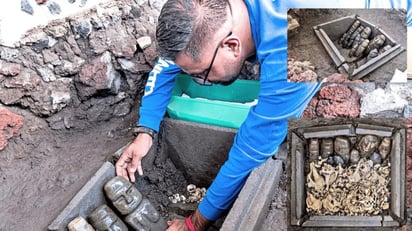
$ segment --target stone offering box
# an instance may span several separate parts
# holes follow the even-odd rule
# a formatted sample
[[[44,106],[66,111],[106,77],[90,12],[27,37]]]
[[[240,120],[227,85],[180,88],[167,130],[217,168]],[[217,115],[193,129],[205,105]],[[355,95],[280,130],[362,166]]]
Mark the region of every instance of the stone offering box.
[[[288,155],[289,165],[290,187],[288,191],[289,195],[289,226],[300,230],[304,229],[323,228],[327,230],[336,227],[352,230],[363,227],[373,227],[378,230],[402,226],[406,223],[406,193],[405,189],[406,159],[406,132],[405,121],[400,119],[340,119],[318,119],[314,120],[294,119],[289,120],[288,135]],[[354,150],[354,144],[366,136],[371,136],[378,137],[380,143],[384,136],[391,140],[391,144],[389,154],[385,157],[386,162],[382,162],[376,167],[381,167],[386,163],[390,167],[387,176],[390,177],[387,186],[388,197],[384,207],[378,214],[344,215],[346,213],[321,215],[315,213],[308,208],[308,191],[312,190],[309,185],[308,178],[310,175],[309,166],[313,160],[313,148],[309,144],[313,139],[321,141],[325,139],[336,139],[336,137],[348,137]],[[353,164],[347,161],[347,164],[341,165],[335,163],[334,166],[340,169],[341,166],[348,169]],[[318,206],[323,209],[325,206],[323,199],[322,204]],[[341,199],[341,204],[338,203],[338,207],[342,205],[345,199]],[[336,155],[336,149],[333,149],[333,155]],[[342,196],[347,199],[349,193]],[[318,160],[322,160],[321,155]],[[323,166],[327,165],[323,161]],[[325,191],[327,195],[330,191]]]
[[[362,18],[357,15],[350,16],[344,17],[314,26],[313,29],[316,35],[335,64],[340,73],[347,74],[350,79],[359,79],[383,65],[404,51],[406,49],[399,44],[389,35],[378,26],[371,23]],[[363,58],[349,57],[350,49],[344,49],[339,41],[344,33],[348,31],[351,26],[356,20],[360,21],[361,26],[367,27],[371,27],[371,32],[368,38],[370,41],[378,35],[384,35],[386,39],[381,48],[385,47],[386,45],[390,45],[390,49],[383,51],[381,49],[376,57],[369,59],[366,58],[366,54]]]
[[[208,185],[212,182],[220,167],[224,162],[231,147],[236,130],[232,129],[167,118],[163,121],[159,134],[153,142],[158,144],[153,147],[143,160],[143,169],[149,169],[156,162],[169,158],[177,168],[184,171],[188,181],[197,185]],[[224,218],[223,224],[218,222],[221,226],[219,230],[227,231],[252,230],[261,230],[261,226],[267,214],[272,197],[283,172],[282,160],[270,158],[261,166],[253,170],[230,211]],[[115,153],[110,153],[108,159],[71,200],[63,209],[47,228],[51,231],[66,231],[68,223],[79,215],[85,218],[96,208],[103,204],[111,205],[103,190],[104,184],[115,176],[115,169],[113,164],[124,150],[120,149]],[[286,159],[286,145],[282,145],[279,149],[277,156]],[[159,230],[157,226],[149,230]],[[135,185],[139,190],[139,185]]]

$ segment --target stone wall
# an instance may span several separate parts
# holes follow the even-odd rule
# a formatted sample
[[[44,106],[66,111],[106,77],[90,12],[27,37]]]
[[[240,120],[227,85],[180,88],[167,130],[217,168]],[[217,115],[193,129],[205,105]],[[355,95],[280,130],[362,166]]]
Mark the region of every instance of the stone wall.
[[[114,117],[123,117],[131,112],[133,106],[139,102],[148,73],[151,69],[156,59],[155,46],[153,42],[156,22],[162,3],[158,1],[121,0],[104,3],[72,16],[54,20],[44,26],[39,26],[28,31],[23,38],[12,46],[0,45],[0,113],[1,117],[0,132],[0,151],[7,143],[7,139],[16,134],[21,127],[24,119],[9,110],[13,107],[26,109],[36,116],[45,120],[52,129],[86,128],[94,123],[108,120]]]

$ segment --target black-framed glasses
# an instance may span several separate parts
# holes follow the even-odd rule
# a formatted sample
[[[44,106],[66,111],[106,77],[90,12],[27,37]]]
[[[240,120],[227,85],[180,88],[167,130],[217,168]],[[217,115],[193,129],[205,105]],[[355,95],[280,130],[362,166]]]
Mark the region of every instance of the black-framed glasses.
[[[211,62],[207,70],[206,69],[206,73],[203,79],[200,75],[192,75],[192,78],[194,82],[200,85],[205,86],[210,86],[214,84],[208,80],[208,76],[213,65],[218,51],[223,41],[223,40],[232,35],[232,31],[230,31],[226,36],[225,38],[220,41],[214,52],[214,54]]]

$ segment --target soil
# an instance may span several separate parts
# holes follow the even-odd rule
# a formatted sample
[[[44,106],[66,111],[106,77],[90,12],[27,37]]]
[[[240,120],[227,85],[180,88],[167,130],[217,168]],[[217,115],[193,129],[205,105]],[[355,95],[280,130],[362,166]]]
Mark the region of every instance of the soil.
[[[21,230],[46,230],[51,221],[62,211],[64,207],[80,189],[101,166],[109,154],[113,153],[126,144],[132,139],[129,129],[129,125],[126,120],[114,119],[83,130],[69,130],[59,131],[51,130],[43,120],[24,110],[13,108],[13,112],[23,115],[26,121],[19,136],[9,140],[8,146],[0,152],[0,230],[4,231]]]
[[[363,19],[379,27],[405,49],[407,40],[406,17],[405,11],[390,9],[304,9],[288,11],[292,15],[299,21],[300,26],[288,35],[288,54],[290,58],[301,61],[309,61],[315,66],[315,70],[320,81],[333,73],[337,72],[336,67],[329,55],[326,52],[320,41],[316,36],[313,30],[313,27],[320,24],[329,22],[336,19],[357,14]],[[390,81],[396,68],[402,71],[406,71],[406,53],[405,51],[367,75],[361,79],[366,82],[386,82]]]

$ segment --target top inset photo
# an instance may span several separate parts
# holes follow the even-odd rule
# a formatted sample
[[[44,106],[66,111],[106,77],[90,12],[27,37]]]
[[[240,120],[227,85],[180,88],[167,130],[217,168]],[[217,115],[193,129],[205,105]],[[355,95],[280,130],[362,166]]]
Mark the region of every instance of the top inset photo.
[[[289,9],[288,14],[288,81],[295,82],[343,82],[347,81],[366,82],[408,82],[407,67],[407,41],[406,10],[402,9]]]

